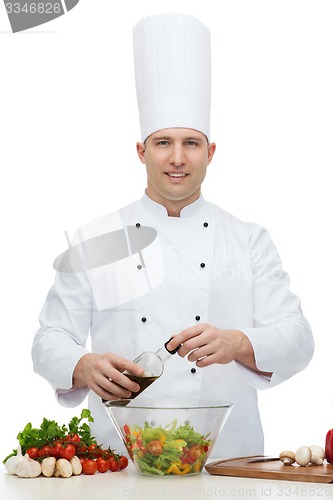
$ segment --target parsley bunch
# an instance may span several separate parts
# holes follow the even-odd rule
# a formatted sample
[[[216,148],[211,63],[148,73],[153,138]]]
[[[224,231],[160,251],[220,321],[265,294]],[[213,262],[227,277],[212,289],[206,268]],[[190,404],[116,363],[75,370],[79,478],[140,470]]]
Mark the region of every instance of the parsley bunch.
[[[17,438],[22,450],[23,456],[29,448],[34,447],[40,448],[57,440],[64,440],[70,434],[78,434],[83,442],[88,446],[92,444],[96,444],[96,440],[91,434],[90,426],[85,420],[92,423],[94,420],[89,409],[83,409],[79,418],[74,416],[67,425],[60,426],[55,420],[49,420],[44,418],[39,428],[32,427],[32,422],[27,423],[23,430],[18,433]],[[3,463],[5,463],[8,458],[17,454],[17,450],[13,450],[13,452],[4,459]]]

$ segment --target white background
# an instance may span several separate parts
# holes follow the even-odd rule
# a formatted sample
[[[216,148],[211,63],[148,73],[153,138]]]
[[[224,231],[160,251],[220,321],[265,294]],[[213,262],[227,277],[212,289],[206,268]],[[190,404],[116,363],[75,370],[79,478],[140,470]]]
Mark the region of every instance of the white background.
[[[0,4],[0,92],[1,314],[1,424],[0,459],[17,446],[16,435],[29,420],[37,427],[44,416],[66,423],[83,408],[64,409],[57,404],[50,386],[32,371],[30,352],[33,336],[38,327],[38,315],[53,280],[52,261],[66,246],[64,230],[71,236],[77,227],[104,213],[114,210],[141,197],[145,186],[145,170],[136,157],[135,142],[140,139],[133,72],[132,27],[141,16],[168,11],[178,11],[196,15],[211,29],[213,50],[212,137],[218,146],[214,162],[209,168],[203,191],[204,197],[242,219],[258,222],[269,229],[291,279],[291,289],[301,297],[304,314],[311,323],[316,342],[316,351],[313,361],[305,371],[280,386],[259,394],[267,453],[278,453],[283,448],[293,449],[302,444],[324,444],[326,432],[333,425],[332,328],[332,183],[329,176],[333,162],[332,144],[333,88],[333,3],[329,0],[175,0],[130,0],[119,2],[107,0],[82,0],[73,10],[56,20],[27,32],[12,34],[4,7]]]

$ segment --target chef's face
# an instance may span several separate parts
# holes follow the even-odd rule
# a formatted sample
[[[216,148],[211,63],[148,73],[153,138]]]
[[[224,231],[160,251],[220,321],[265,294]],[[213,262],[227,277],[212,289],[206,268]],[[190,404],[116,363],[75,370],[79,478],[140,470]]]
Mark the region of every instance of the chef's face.
[[[180,210],[200,197],[202,183],[205,177],[207,167],[213,157],[216,147],[215,143],[208,143],[205,135],[192,129],[178,128],[171,128],[158,131],[149,136],[144,143],[137,143],[137,151],[141,162],[146,165],[147,175],[147,195],[156,202],[164,205],[170,215],[179,216]]]

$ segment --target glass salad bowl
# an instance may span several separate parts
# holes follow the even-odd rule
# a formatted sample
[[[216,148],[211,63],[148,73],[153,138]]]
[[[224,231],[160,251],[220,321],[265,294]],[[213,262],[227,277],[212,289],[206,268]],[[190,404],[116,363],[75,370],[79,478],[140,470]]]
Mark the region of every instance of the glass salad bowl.
[[[186,476],[200,474],[228,417],[233,405],[229,402],[158,400],[154,399],[140,398],[140,400],[130,399],[125,399],[113,401],[103,401],[104,406],[127,450],[138,473],[148,476],[162,477],[173,476]]]

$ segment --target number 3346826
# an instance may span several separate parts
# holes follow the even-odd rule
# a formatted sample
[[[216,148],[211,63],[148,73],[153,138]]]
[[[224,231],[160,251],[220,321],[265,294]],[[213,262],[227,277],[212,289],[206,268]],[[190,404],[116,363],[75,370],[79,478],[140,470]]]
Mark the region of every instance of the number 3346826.
[[[41,2],[37,3],[26,3],[22,5],[19,2],[11,3],[10,2],[5,4],[8,15],[13,13],[18,14],[22,13],[25,14],[54,14],[52,13],[59,14],[61,11],[61,4],[59,3],[51,4],[53,3],[45,3]]]

